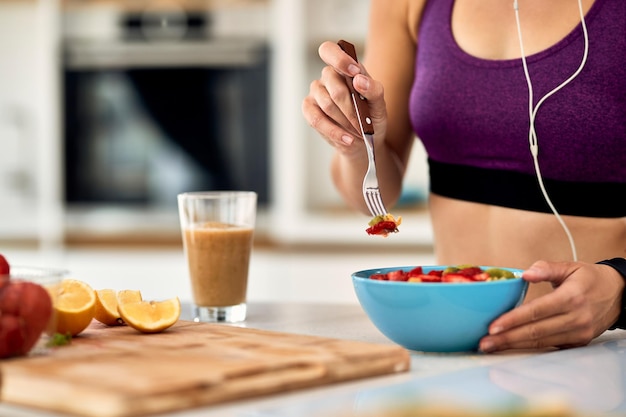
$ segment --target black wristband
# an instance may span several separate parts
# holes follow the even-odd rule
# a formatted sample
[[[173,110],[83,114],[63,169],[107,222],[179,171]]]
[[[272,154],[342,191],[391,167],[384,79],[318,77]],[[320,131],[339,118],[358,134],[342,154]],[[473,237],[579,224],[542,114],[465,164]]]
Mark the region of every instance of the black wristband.
[[[617,272],[621,274],[622,278],[626,281],[626,259],[622,258],[613,258],[597,262],[597,264],[602,264],[607,265],[615,269]],[[621,303],[621,307],[620,314],[617,321],[609,328],[609,330],[620,329],[626,329],[626,289],[625,289],[622,296]]]

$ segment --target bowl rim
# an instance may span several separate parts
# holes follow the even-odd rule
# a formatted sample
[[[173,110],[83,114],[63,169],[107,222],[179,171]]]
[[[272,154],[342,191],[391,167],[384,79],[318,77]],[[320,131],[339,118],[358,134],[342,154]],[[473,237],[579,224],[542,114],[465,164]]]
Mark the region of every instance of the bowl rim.
[[[442,264],[438,265],[412,265],[372,268],[356,271],[351,274],[353,281],[366,281],[372,283],[372,285],[394,285],[419,286],[429,286],[429,287],[442,285],[447,287],[452,286],[498,285],[505,285],[508,283],[518,282],[523,279],[521,275],[524,269],[518,268],[484,265],[475,265],[482,269],[497,268],[511,271],[515,274],[515,278],[485,281],[459,282],[447,282],[443,283],[435,282],[417,282],[399,281],[373,280],[369,277],[375,273],[384,273],[397,270],[401,270],[408,271],[418,266],[420,266],[427,271],[446,268],[459,265],[451,264]]]
[[[0,277],[7,277],[12,280],[18,280],[41,279],[49,277],[64,277],[69,274],[69,270],[61,268],[18,265],[11,265],[10,270],[8,275],[0,275]]]

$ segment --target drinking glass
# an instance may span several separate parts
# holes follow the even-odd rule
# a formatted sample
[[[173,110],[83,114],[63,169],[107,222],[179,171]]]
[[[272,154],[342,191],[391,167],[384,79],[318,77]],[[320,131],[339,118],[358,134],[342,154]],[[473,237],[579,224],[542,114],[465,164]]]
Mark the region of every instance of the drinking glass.
[[[256,219],[257,193],[249,191],[208,191],[204,192],[186,192],[178,195],[178,204],[184,252],[187,262],[193,301],[193,321],[212,322],[240,322],[245,320],[247,309],[246,302],[249,267]]]

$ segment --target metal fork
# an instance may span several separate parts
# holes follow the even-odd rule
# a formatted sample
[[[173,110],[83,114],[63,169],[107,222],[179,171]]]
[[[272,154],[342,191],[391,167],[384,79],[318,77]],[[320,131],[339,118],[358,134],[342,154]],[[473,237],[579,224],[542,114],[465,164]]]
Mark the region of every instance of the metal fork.
[[[345,76],[346,84],[350,92],[358,120],[361,133],[366,147],[368,158],[368,168],[363,181],[362,190],[365,202],[370,212],[374,216],[385,215],[387,212],[381,197],[376,171],[374,145],[374,132],[372,120],[369,113],[369,109],[366,98],[361,95],[354,89],[352,77]],[[338,44],[342,49],[346,53],[358,62],[354,45],[344,40],[340,40]]]
[[[383,215],[387,214],[387,211],[382,200],[378,183],[375,161],[373,135],[363,134],[368,156],[368,168],[363,181],[362,190],[365,202],[370,212],[373,216]]]

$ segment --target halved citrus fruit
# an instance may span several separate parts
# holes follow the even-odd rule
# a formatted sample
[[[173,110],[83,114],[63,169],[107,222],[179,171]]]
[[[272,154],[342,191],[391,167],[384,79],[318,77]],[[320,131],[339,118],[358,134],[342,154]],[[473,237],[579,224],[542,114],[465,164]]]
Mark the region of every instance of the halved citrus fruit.
[[[122,325],[124,323],[119,314],[117,307],[117,291],[112,289],[100,289],[96,291],[96,303],[94,317],[95,319],[104,324],[109,326]]]
[[[118,297],[118,310],[125,323],[137,330],[144,333],[158,333],[170,327],[178,321],[181,313],[181,305],[178,296],[170,299],[162,301],[124,301]]]
[[[59,284],[54,305],[56,317],[56,332],[64,335],[69,334],[72,336],[76,336],[88,327],[94,317],[96,302],[96,293],[90,285],[82,281],[74,279],[65,279]]]

